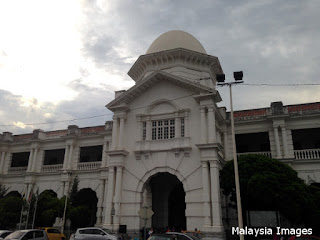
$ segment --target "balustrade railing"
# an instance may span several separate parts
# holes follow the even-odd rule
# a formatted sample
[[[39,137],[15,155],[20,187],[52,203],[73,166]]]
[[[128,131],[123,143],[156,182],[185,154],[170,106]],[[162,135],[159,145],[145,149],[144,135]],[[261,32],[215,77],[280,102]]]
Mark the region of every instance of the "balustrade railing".
[[[53,165],[43,165],[42,167],[42,171],[45,172],[56,172],[60,170],[61,168],[62,170],[63,164],[55,164]]]
[[[294,153],[295,159],[320,159],[320,149],[306,149],[302,150],[294,150]]]
[[[101,161],[97,162],[84,162],[78,163],[77,169],[80,170],[86,170],[97,169],[101,167]]]
[[[252,152],[238,153],[237,154],[238,157],[242,155],[253,154],[263,155],[266,156],[270,158],[272,157],[270,150],[269,152]]]
[[[26,172],[27,170],[27,166],[23,166],[25,167],[10,167],[8,173],[12,174],[16,174]]]

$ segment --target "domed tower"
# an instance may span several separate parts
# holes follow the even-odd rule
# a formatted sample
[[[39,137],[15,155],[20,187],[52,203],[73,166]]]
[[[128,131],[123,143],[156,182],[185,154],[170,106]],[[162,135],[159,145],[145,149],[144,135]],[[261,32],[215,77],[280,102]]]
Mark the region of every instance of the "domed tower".
[[[128,73],[131,78],[135,81],[138,82],[152,73],[152,72],[161,70],[181,77],[191,81],[199,83],[210,88],[214,88],[216,84],[216,74],[219,74],[223,73],[220,63],[217,57],[208,55],[200,42],[193,36],[187,32],[176,30],[172,30],[161,35],[156,39],[153,42],[148,49],[145,55],[140,56]]]
[[[223,144],[227,139],[225,133],[225,112],[218,108],[216,103],[222,101],[219,92],[215,89],[216,83],[216,74],[223,73],[217,57],[208,55],[200,42],[194,37],[186,32],[174,30],[165,33],[158,37],[150,46],[145,55],[141,55],[134,64],[128,73],[136,84],[126,91],[117,91],[115,99],[108,104],[107,108],[114,112],[112,132],[112,138],[109,142],[108,181],[103,227],[116,229],[118,225],[126,224],[128,231],[136,232],[142,227],[143,222],[137,213],[145,213],[144,207],[150,206],[155,214],[148,220],[147,227],[158,229],[163,229],[168,226],[185,229],[193,229],[197,228],[221,240],[224,233],[222,218],[219,178],[219,169],[223,163],[224,155]]]

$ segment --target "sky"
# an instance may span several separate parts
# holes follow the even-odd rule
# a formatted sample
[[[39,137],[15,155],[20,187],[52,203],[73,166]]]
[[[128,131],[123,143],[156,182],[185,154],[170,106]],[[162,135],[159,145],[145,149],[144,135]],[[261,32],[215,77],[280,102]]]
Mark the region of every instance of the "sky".
[[[15,134],[31,133],[34,129],[51,130],[66,129],[68,125],[77,125],[83,127],[101,125],[112,119],[112,113],[104,106],[114,99],[114,91],[128,89],[136,83],[126,74],[139,56],[145,54],[148,48],[157,37],[170,30],[181,30],[190,33],[200,41],[208,54],[218,57],[227,80],[232,80],[234,71],[243,71],[245,84],[233,86],[233,102],[235,110],[269,107],[271,102],[282,101],[284,105],[312,102],[320,102],[320,85],[313,85],[319,83],[320,69],[320,0],[292,0],[288,1],[278,0],[241,1],[221,0],[138,0],[134,1],[124,0],[2,0],[0,4],[0,132],[11,132]],[[219,106],[226,106],[229,111],[229,93],[227,87],[216,87],[223,99]],[[264,86],[258,84],[277,85],[294,85],[292,86]]]

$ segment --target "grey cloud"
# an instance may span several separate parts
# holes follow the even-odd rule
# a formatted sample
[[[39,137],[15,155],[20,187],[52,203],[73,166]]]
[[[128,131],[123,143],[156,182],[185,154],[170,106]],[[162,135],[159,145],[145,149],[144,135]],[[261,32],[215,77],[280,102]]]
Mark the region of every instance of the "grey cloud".
[[[82,83],[81,79],[72,81],[68,86],[79,94],[72,100],[66,101],[62,101],[56,105],[48,102],[39,104],[36,99],[31,100],[31,105],[23,106],[23,99],[20,95],[15,95],[7,91],[0,90],[0,104],[1,108],[0,113],[0,133],[7,131],[11,132],[14,134],[30,133],[35,129],[39,128],[45,131],[61,129],[66,129],[68,125],[75,124],[80,127],[84,127],[98,125],[103,125],[107,120],[111,120],[112,116],[111,112],[105,108],[105,105],[114,98],[114,93],[104,87],[98,88],[90,87]],[[25,124],[30,123],[47,123],[45,124],[35,124],[21,128],[17,126],[4,126],[7,125],[11,125],[15,122],[21,122]],[[79,120],[61,122],[59,121],[66,120],[79,119],[80,118],[88,118]],[[90,117],[104,115],[104,116],[93,118]]]
[[[108,11],[101,5],[101,1],[84,1],[84,7],[87,18],[87,27],[83,33],[83,37],[89,41],[94,33],[96,38],[94,46],[86,45],[85,52],[108,71],[120,74],[126,73],[131,66],[124,60],[144,54],[154,39],[164,32],[174,29],[184,30],[194,35],[204,46],[208,54],[219,57],[223,69],[228,79],[231,80],[233,71],[243,70],[245,83],[315,83],[319,74],[318,66],[320,55],[318,42],[320,41],[320,20],[317,10],[320,6],[320,2],[314,1],[264,1],[202,1],[198,4],[191,0],[179,1],[132,1],[124,0],[120,1],[108,2]],[[307,100],[298,98],[299,90],[288,88],[265,87],[261,88],[242,86],[240,92],[236,87],[235,94],[239,94],[239,99],[235,103],[235,108],[240,109],[269,106],[270,102],[283,99],[285,104],[297,103]],[[113,46],[127,49],[127,56],[123,58]],[[221,89],[224,101],[220,104],[228,106],[228,93]],[[311,95],[319,96],[309,87],[301,88],[301,91],[310,91]],[[127,75],[124,80],[128,79]]]

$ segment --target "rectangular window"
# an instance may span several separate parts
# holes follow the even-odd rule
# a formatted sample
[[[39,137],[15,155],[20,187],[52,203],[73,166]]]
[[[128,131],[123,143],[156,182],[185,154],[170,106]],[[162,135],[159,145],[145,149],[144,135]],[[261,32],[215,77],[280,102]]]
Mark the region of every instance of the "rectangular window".
[[[181,118],[181,137],[185,137],[185,129],[184,118]]]
[[[170,126],[170,138],[174,138],[175,134],[175,126]]]
[[[143,128],[142,132],[143,140],[147,139],[146,138],[146,122],[141,123],[143,124]]]
[[[11,167],[24,167],[28,166],[28,163],[30,152],[20,152],[16,153],[12,153],[12,156]]]
[[[156,140],[157,138],[157,128],[156,127],[152,127],[152,140]]]
[[[45,150],[44,165],[50,165],[63,164],[64,161],[65,149],[56,149],[54,150]]]
[[[98,146],[82,147],[80,149],[80,162],[93,162],[102,161],[102,154],[103,146],[101,145],[96,145]]]
[[[175,137],[175,120],[173,119],[169,120],[166,120],[152,121],[152,140],[166,139]]]

